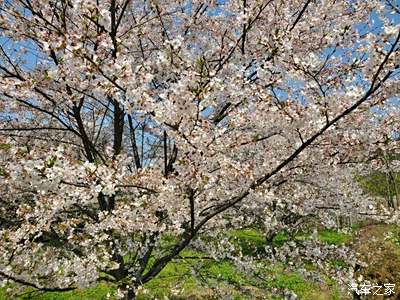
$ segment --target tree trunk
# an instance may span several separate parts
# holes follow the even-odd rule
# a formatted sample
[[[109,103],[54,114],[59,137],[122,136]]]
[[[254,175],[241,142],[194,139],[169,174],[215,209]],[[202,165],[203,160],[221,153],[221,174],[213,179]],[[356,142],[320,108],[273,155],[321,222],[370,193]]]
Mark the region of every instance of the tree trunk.
[[[398,200],[399,202],[399,198],[398,196],[400,195],[396,195],[396,194],[392,196],[392,203],[394,210],[397,210],[399,205]]]
[[[273,255],[277,254],[276,253],[276,251],[273,244],[273,240],[276,235],[277,234],[273,231],[271,231],[267,233],[265,237],[266,243],[270,248],[271,250]]]
[[[400,204],[399,201],[400,203],[400,192],[398,188],[398,186],[396,180],[394,176],[392,176],[394,189],[395,195],[392,197],[394,198],[393,201],[395,202],[395,206],[394,209],[397,210]]]
[[[122,299],[125,300],[132,300],[136,299],[136,295],[135,288],[134,286],[122,286],[118,288],[123,292],[124,295]]]

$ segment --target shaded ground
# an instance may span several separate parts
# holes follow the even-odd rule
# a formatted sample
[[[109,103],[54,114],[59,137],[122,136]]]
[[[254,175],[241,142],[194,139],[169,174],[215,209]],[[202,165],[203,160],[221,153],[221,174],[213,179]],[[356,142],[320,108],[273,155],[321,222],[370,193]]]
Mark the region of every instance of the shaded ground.
[[[384,288],[384,284],[395,284],[394,290],[395,294],[390,297],[386,296],[370,295],[367,299],[400,299],[400,230],[397,226],[381,225],[370,225],[360,229],[354,237],[354,248],[359,254],[360,259],[368,264],[360,267],[355,274],[356,279],[362,275],[362,282],[369,282],[374,285],[378,285],[383,287],[379,292],[376,287],[373,293],[384,293]]]

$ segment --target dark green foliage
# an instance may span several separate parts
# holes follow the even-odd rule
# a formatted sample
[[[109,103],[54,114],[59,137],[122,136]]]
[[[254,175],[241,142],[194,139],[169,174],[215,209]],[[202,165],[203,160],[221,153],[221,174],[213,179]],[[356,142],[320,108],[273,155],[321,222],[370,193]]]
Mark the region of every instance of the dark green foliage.
[[[386,173],[378,171],[374,171],[367,176],[357,176],[356,179],[362,188],[367,192],[375,196],[385,197],[385,198],[389,197],[393,197],[396,193],[396,187],[400,190],[400,174],[392,172],[391,174]]]

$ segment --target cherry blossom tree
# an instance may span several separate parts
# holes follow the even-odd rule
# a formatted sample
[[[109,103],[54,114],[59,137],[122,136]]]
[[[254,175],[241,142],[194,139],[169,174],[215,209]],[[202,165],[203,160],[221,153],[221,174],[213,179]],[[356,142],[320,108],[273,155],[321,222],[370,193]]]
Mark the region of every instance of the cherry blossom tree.
[[[115,0],[87,1],[18,0],[1,2],[0,15],[1,40],[0,67],[1,92],[0,111],[1,167],[0,179],[2,211],[0,227],[0,277],[23,285],[46,291],[66,291],[102,280],[110,281],[119,287],[121,298],[134,299],[137,287],[151,280],[201,233],[234,224],[227,215],[240,219],[245,210],[263,210],[267,226],[274,212],[273,203],[278,199],[292,205],[294,211],[302,211],[299,199],[333,199],[322,195],[328,190],[317,188],[328,184],[344,165],[367,160],[380,150],[393,150],[392,135],[399,125],[398,104],[388,113],[377,115],[399,96],[399,7],[392,1],[375,0],[369,1],[322,0],[158,1]],[[166,247],[162,245],[162,236],[175,235],[175,243]],[[348,180],[338,180],[334,188],[347,188]]]

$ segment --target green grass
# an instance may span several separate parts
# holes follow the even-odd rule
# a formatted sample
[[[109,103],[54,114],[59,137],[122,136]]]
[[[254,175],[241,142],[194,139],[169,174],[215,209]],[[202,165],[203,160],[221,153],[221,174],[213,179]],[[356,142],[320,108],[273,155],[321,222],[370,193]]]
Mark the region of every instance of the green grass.
[[[175,245],[178,240],[177,237],[176,237],[172,235],[163,235],[161,239],[161,247],[168,249],[169,248],[174,245]]]
[[[349,242],[352,238],[351,234],[346,234],[338,232],[334,230],[330,230],[326,229],[319,232],[318,233],[318,240],[319,240],[325,243],[330,244],[338,245],[343,244]]]
[[[209,259],[201,259],[204,253],[186,250],[181,252],[180,259],[175,259],[166,266],[155,279],[145,284],[144,288],[150,291],[146,294],[141,294],[139,299],[147,299],[162,298],[169,295],[170,291],[174,289],[183,295],[188,297],[194,295],[201,296],[201,290],[199,290],[201,283],[193,276],[193,272],[199,273],[204,280],[203,284],[207,286],[230,285],[239,286],[247,282],[246,276],[237,271],[233,264],[229,261],[216,261]],[[204,293],[207,290],[203,289]]]
[[[256,256],[257,254],[261,254],[265,253],[265,238],[263,234],[259,231],[255,229],[244,229],[240,230],[234,230],[230,232],[230,236],[232,240],[234,240],[236,245],[240,247],[243,255],[252,256]]]
[[[318,240],[325,243],[338,245],[343,244],[349,242],[353,237],[349,234],[342,233],[334,230],[323,229],[318,232]],[[290,235],[286,232],[279,232],[273,239],[273,246],[278,247],[282,246],[283,244],[291,239]],[[299,232],[294,235],[293,239],[296,241],[311,239],[311,235],[307,232]]]
[[[272,243],[274,247],[278,247],[282,246],[285,242],[289,241],[289,236],[286,232],[282,232],[280,233],[279,233],[273,238]]]
[[[239,286],[247,282],[245,275],[238,272],[231,262],[227,261],[223,261],[214,263],[207,265],[206,267],[205,273],[206,271],[212,278],[216,278],[223,281],[228,283],[231,284]]]
[[[15,297],[11,298],[5,292],[6,288],[0,289],[0,300],[56,300],[101,300],[106,299],[108,292],[111,296],[114,292],[114,289],[104,284],[99,284],[94,287],[81,290],[79,289],[73,291],[63,292],[39,292],[28,290],[22,295],[16,298]],[[115,296],[108,299],[115,299]]]
[[[340,259],[334,259],[329,261],[329,265],[335,268],[347,268],[348,266],[348,264],[344,261]]]
[[[304,268],[309,271],[314,271],[318,270],[318,268],[315,264],[315,263],[309,261],[305,261],[303,264]]]
[[[160,273],[156,278],[144,285],[144,291],[138,292],[138,299],[143,300],[170,298],[168,299],[217,299],[224,296],[218,296],[222,291],[234,299],[262,299],[266,297],[270,299],[284,299],[271,296],[271,289],[275,288],[281,291],[286,290],[291,290],[298,295],[300,299],[339,299],[337,286],[328,280],[323,292],[319,283],[306,280],[286,264],[270,264],[261,260],[259,269],[257,271],[259,275],[242,272],[236,268],[232,261],[228,260],[217,261],[204,258],[206,253],[190,250],[183,250],[177,259],[170,262]],[[95,287],[83,290],[79,290],[63,293],[32,293],[16,299],[21,300],[31,299],[36,300],[97,300],[106,299],[107,293],[114,294],[115,289],[104,284],[100,284]],[[231,241],[241,248],[241,252],[246,256],[261,257],[265,254],[265,237],[261,232],[255,229],[232,230],[229,235]],[[350,236],[330,230],[320,230],[318,237],[322,242],[333,244],[340,244],[349,240]],[[282,245],[291,238],[289,234],[283,232],[274,237],[273,243],[276,247]],[[175,242],[175,237],[166,236],[161,243],[167,248]],[[302,240],[310,238],[310,234],[305,232],[296,234],[295,240]],[[0,289],[0,300],[10,300],[5,296],[4,289]],[[342,262],[338,261],[331,261],[331,266],[341,266]],[[317,268],[310,263],[306,268],[317,272]]]
[[[277,275],[271,280],[268,283],[269,286],[278,288],[283,289],[288,289],[294,291],[297,295],[298,293],[302,294],[306,293],[306,291],[310,289],[310,284],[305,281],[300,275],[293,273],[282,273]]]
[[[196,281],[192,274],[192,269],[197,267],[201,259],[193,259],[191,258],[187,259],[184,257],[201,257],[205,255],[199,252],[185,250],[180,253],[181,259],[176,259],[170,262],[160,273],[156,278],[144,285],[144,288],[149,291],[147,294],[139,294],[138,299],[146,299],[163,298],[169,295],[171,290],[174,289],[181,292],[188,292],[196,290]]]
[[[266,279],[263,284],[266,290],[271,290],[272,288],[276,288],[282,291],[286,290],[290,290],[294,292],[300,299],[312,300],[329,299],[336,299],[334,295],[338,293],[337,286],[331,288],[326,284],[323,286],[319,283],[311,281],[304,279],[302,275],[296,272],[288,270],[287,265],[283,264],[276,264],[271,266],[266,266],[264,270],[266,271],[263,275]]]
[[[10,144],[0,143],[0,150],[8,150],[12,147],[11,146]]]

